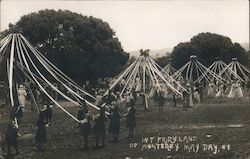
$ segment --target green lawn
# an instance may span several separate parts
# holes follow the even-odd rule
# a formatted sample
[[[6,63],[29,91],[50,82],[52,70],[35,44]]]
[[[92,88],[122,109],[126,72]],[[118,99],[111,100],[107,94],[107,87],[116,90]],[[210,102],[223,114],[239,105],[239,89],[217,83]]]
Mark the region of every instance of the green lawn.
[[[21,131],[20,146],[22,154],[17,157],[21,158],[64,159],[104,158],[111,159],[131,157],[129,158],[133,159],[141,158],[146,159],[164,159],[168,158],[179,159],[191,159],[195,158],[199,159],[208,158],[234,158],[238,159],[243,158],[250,158],[250,123],[249,102],[247,98],[240,100],[225,100],[221,102],[212,102],[199,105],[194,108],[190,108],[188,112],[182,111],[181,107],[173,108],[171,103],[166,105],[163,114],[159,114],[156,107],[150,103],[150,109],[146,112],[142,109],[140,103],[137,106],[137,119],[136,136],[134,140],[126,140],[127,130],[125,123],[125,118],[122,119],[122,123],[120,137],[120,142],[115,144],[107,141],[110,139],[109,135],[104,149],[97,150],[92,148],[88,151],[81,151],[79,148],[81,144],[81,138],[78,132],[77,123],[72,119],[62,112],[59,108],[55,108],[53,112],[53,124],[47,129],[48,137],[48,141],[46,145],[46,151],[41,153],[34,151],[34,144],[35,124],[37,116],[37,112],[26,112],[21,127]],[[147,146],[154,146],[162,142],[157,142],[158,137],[176,137],[178,140],[174,144],[179,146],[178,150],[174,149],[167,149],[171,142],[167,142],[164,148],[141,150]],[[67,110],[77,115],[77,107],[72,107],[67,103],[63,103]],[[155,137],[148,144],[142,143],[142,139],[148,137]],[[92,135],[90,138],[90,146],[94,147],[94,140]],[[194,138],[196,141],[189,141]],[[189,136],[188,144],[186,140]],[[190,146],[189,153],[187,147]],[[96,112],[91,110],[94,115]]]

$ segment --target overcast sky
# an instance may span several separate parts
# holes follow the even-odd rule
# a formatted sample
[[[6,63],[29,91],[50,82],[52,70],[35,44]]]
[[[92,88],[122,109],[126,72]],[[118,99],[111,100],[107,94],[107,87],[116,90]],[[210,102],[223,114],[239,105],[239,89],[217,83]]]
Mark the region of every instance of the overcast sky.
[[[180,42],[189,41],[191,37],[201,32],[209,32],[216,33],[230,37],[233,42],[238,42],[240,43],[249,41],[249,4],[248,0],[201,0],[175,1],[171,0],[161,1],[57,1],[7,0],[1,0],[1,31],[8,28],[8,24],[17,22],[20,18],[22,16],[31,12],[36,12],[43,9],[66,9],[89,16],[91,15],[97,18],[100,18],[110,24],[111,28],[115,31],[117,36],[121,42],[123,47],[126,51],[137,50],[141,48],[146,49],[152,49],[171,48],[175,46]]]

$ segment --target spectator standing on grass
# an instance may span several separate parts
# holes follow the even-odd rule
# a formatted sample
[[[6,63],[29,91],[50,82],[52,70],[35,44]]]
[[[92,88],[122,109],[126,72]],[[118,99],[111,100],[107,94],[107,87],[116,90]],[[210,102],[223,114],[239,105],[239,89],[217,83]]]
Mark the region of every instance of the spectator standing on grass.
[[[134,132],[136,125],[136,110],[134,105],[131,105],[129,109],[128,107],[128,111],[125,115],[126,118],[127,116],[127,121],[128,133],[128,137],[126,138],[130,138],[129,139],[134,137]]]
[[[95,136],[96,140],[96,146],[98,149],[99,145],[99,139],[102,138],[102,146],[100,147],[104,148],[105,146],[105,140],[106,130],[105,123],[107,120],[107,119],[105,115],[105,106],[104,106],[100,108],[100,114],[95,118],[95,122],[96,121],[94,126],[93,128],[93,132]]]
[[[45,115],[45,110],[42,110],[39,114],[39,115],[36,125],[36,141],[37,151],[42,151],[46,148],[44,146],[46,142],[46,122],[44,121]]]
[[[114,105],[114,108],[112,109],[111,110],[109,118],[110,119],[109,132],[112,134],[113,140],[114,143],[118,142],[118,138],[120,130],[120,122],[121,116],[119,114],[117,105]]]
[[[164,100],[164,94],[162,90],[161,90],[158,97],[158,103],[159,113],[163,113],[164,102],[165,98]]]
[[[157,106],[158,102],[158,98],[159,94],[157,90],[154,92],[153,101],[154,99],[154,105]]]
[[[83,116],[85,117],[81,120],[80,121],[80,134],[83,136],[84,140],[84,145],[83,147],[81,146],[82,151],[83,150],[87,150],[89,149],[88,144],[88,138],[91,133],[91,129],[90,118],[90,116],[88,112]]]

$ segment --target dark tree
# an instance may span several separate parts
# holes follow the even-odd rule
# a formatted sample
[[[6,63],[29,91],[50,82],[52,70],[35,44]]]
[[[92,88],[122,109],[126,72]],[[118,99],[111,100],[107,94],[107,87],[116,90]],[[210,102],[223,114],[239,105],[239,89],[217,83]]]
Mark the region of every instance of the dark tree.
[[[158,64],[163,68],[164,67],[170,62],[172,61],[169,55],[171,54],[168,52],[167,52],[165,56],[159,57],[155,59]]]
[[[239,62],[240,62],[245,65],[247,64],[247,54],[244,48],[239,45],[241,44],[236,43],[232,43],[231,39],[227,37],[221,35],[209,33],[200,33],[192,38],[190,42],[181,43],[174,47],[171,57],[173,61],[172,62],[175,68],[179,68],[188,62],[190,54],[191,55],[197,55],[198,60],[206,66],[210,66],[215,60],[216,58],[220,58],[222,60],[226,63],[232,62],[231,61],[233,57],[234,57],[238,58]]]
[[[194,54],[196,49],[195,48],[195,47],[188,42],[184,43],[180,43],[175,47],[174,48],[171,55],[172,61],[173,66],[178,69],[179,68],[185,64],[189,59],[190,55],[193,55]]]
[[[75,80],[90,79],[95,79],[101,77],[114,76],[125,65],[129,57],[128,53],[125,53],[119,41],[115,36],[115,32],[110,27],[108,23],[91,16],[89,17],[69,11],[57,10],[59,11],[51,10],[42,10],[37,13],[32,13],[21,17],[21,19],[14,25],[10,23],[8,31],[1,32],[2,34],[15,33],[21,33],[42,53],[61,70]]]

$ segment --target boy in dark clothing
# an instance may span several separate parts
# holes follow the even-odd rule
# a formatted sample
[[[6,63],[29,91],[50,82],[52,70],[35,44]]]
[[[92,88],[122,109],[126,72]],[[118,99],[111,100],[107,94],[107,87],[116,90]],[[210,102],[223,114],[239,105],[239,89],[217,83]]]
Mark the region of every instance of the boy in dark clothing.
[[[81,102],[79,107],[80,109],[78,111],[77,119],[79,120],[83,120],[85,116],[86,113],[88,113],[88,108],[86,102],[83,100],[82,104]]]
[[[86,114],[88,113],[88,108],[85,101],[84,100],[81,104],[80,102],[81,106],[80,104],[77,116],[77,119],[80,121],[84,119]],[[80,127],[80,124],[79,125]]]
[[[98,116],[97,115],[96,122],[93,128],[93,132],[96,138],[96,147],[99,147],[99,139],[101,136],[102,140],[102,146],[104,149],[105,145],[105,138],[106,132],[105,123],[107,120],[105,114],[105,107],[106,106],[100,108],[100,113]]]
[[[7,156],[10,156],[11,154],[11,147],[14,147],[16,151],[16,154],[19,154],[18,145],[18,139],[17,141],[18,135],[18,128],[15,123],[15,121],[10,122],[12,123],[8,123],[7,128],[5,135],[5,140],[7,147]]]
[[[113,141],[114,143],[118,142],[118,137],[120,129],[120,121],[121,117],[118,112],[118,108],[116,106],[111,110],[109,118],[110,118],[109,132],[112,133],[113,139]]]
[[[13,108],[12,109],[10,113],[10,118],[11,120],[15,120],[16,119],[17,120],[17,124],[20,125],[22,117],[23,117],[23,113],[22,108],[20,105],[14,104],[18,106],[11,107]]]
[[[87,150],[89,149],[88,144],[88,137],[91,133],[91,129],[90,118],[89,113],[86,113],[83,120],[80,121],[80,132],[84,139],[84,147],[81,147],[82,150]]]
[[[127,119],[128,135],[128,138],[133,138],[134,136],[134,130],[136,126],[136,111],[134,106],[132,104],[131,106],[128,110],[127,114],[124,115],[128,118]]]
[[[39,151],[43,151],[44,149],[44,145],[46,142],[46,122],[44,122],[44,113],[42,110],[39,115],[38,122],[37,120],[36,127],[36,138],[37,150]]]

